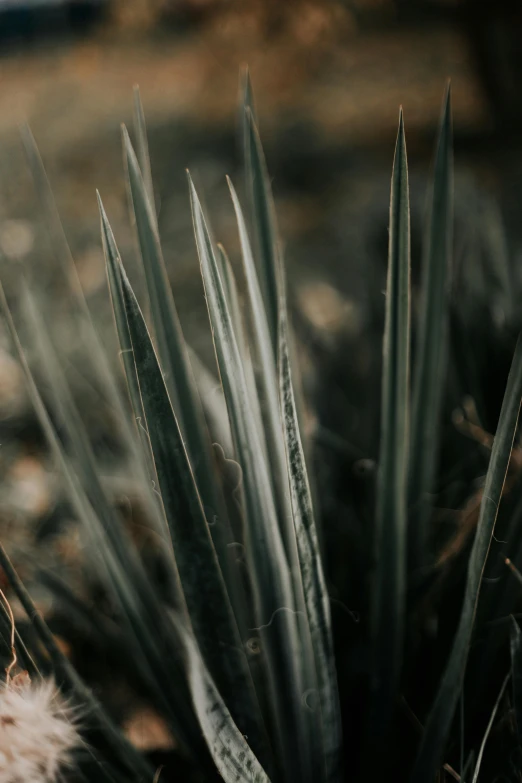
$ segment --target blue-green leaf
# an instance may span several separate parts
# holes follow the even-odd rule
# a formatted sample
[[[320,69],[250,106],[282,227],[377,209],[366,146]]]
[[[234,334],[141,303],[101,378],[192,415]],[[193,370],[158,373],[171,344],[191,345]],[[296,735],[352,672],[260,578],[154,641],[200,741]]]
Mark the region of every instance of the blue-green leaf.
[[[408,172],[403,117],[401,109],[391,185],[388,273],[386,295],[386,313],[383,349],[383,366],[380,443],[375,531],[376,565],[373,612],[374,664],[372,688],[379,715],[378,723],[388,721],[396,690],[402,662],[405,599],[406,541],[407,521],[407,480],[408,458],[410,319],[410,226]]]
[[[281,296],[279,329],[280,341],[279,364],[279,379],[281,403],[293,518],[306,607],[317,676],[322,724],[322,739],[327,781],[338,781],[341,775],[341,720],[331,626],[330,605],[319,548],[311,494],[300,432],[292,380],[288,341],[286,302]]]
[[[270,702],[278,752],[287,775],[301,781],[316,780],[317,767],[311,754],[313,741],[310,714],[302,698],[309,686],[304,677],[299,640],[298,621],[289,570],[277,519],[268,470],[255,423],[247,384],[219,269],[198,197],[189,176],[189,184],[195,233],[219,368],[225,393],[238,461],[243,471],[243,490],[247,520],[245,534],[248,566],[254,592],[257,626],[267,664]]]
[[[238,226],[251,320],[255,353],[259,366],[259,382],[267,446],[270,456],[271,474],[275,500],[287,557],[293,573],[294,581],[300,582],[300,574],[296,543],[296,536],[293,523],[288,488],[288,475],[282,425],[276,365],[276,358],[273,353],[269,328],[245,221],[237,195],[230,179],[227,179],[230,190]],[[302,585],[298,583],[295,587],[296,600],[300,600]]]
[[[205,510],[209,521],[218,520],[211,528],[212,536],[221,562],[224,566],[227,561],[228,525],[223,498],[214,477],[215,473],[211,455],[210,440],[200,400],[171,289],[162,253],[156,220],[136,157],[126,130],[124,128],[123,137],[129,183],[141,254],[146,279],[153,325],[161,368],[170,399],[188,451]]]
[[[426,564],[426,550],[431,507],[430,502],[438,456],[440,407],[445,377],[448,307],[448,282],[453,236],[453,206],[452,202],[453,176],[451,112],[451,93],[448,85],[444,103],[436,154],[427,230],[423,252],[422,287],[412,401],[412,420],[409,479],[410,531],[409,566],[415,570]]]
[[[278,348],[278,310],[281,268],[280,248],[273,197],[264,154],[251,107],[247,105],[245,109],[246,125],[246,152],[247,177],[253,205],[253,222],[256,240],[257,256],[260,284],[265,307],[274,358],[276,360]]]
[[[135,84],[134,91],[134,127],[136,136],[138,161],[143,177],[144,184],[149,200],[153,214],[156,215],[155,201],[149,150],[146,122],[139,87]]]
[[[158,485],[169,526],[181,584],[191,624],[205,660],[238,725],[248,736],[262,759],[267,753],[262,721],[245,655],[191,466],[178,423],[174,414],[163,377],[146,325],[131,287],[121,265],[113,259],[108,259],[114,266],[111,280],[119,278],[122,289],[133,352],[146,422],[158,479]]]
[[[269,778],[254,754],[245,736],[238,729],[216,685],[201,656],[195,639],[178,618],[172,618],[184,644],[187,663],[187,673],[195,711],[212,757],[221,776],[226,783],[270,783]]]

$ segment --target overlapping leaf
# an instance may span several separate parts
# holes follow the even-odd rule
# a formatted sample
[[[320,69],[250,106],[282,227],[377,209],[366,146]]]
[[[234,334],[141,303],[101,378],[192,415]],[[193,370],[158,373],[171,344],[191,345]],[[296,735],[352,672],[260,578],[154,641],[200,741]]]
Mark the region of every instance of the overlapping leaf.
[[[297,617],[289,571],[276,514],[267,465],[263,458],[258,432],[252,413],[248,388],[219,270],[197,194],[189,177],[189,184],[195,232],[217,358],[228,407],[238,460],[243,470],[243,486],[247,518],[245,533],[249,568],[254,588],[258,628],[265,657],[278,751],[287,775],[293,774],[301,781],[316,780],[317,762],[310,754],[315,744],[308,712],[301,699],[307,688],[303,676]]]
[[[341,718],[333,646],[329,600],[319,548],[311,494],[300,432],[292,381],[288,341],[288,329],[285,297],[281,296],[279,329],[280,339],[279,366],[279,384],[293,518],[306,607],[317,676],[322,724],[322,741],[327,781],[338,781],[341,775]]]
[[[107,258],[113,266],[110,278],[115,284],[121,284],[129,331],[148,433],[150,438],[160,493],[168,522],[182,588],[192,627],[205,660],[241,729],[249,736],[252,745],[262,757],[267,753],[262,722],[244,652],[194,476],[178,423],[174,414],[159,364],[144,320],[129,282],[116,256]]]
[[[410,469],[409,474],[410,540],[409,563],[411,569],[416,570],[426,564],[426,552],[430,506],[429,498],[434,489],[433,485],[438,455],[440,424],[440,409],[445,373],[448,309],[448,282],[453,236],[452,227],[453,217],[452,190],[453,186],[452,163],[451,93],[449,85],[445,97],[436,154],[427,231],[424,248],[422,287],[413,389]]]

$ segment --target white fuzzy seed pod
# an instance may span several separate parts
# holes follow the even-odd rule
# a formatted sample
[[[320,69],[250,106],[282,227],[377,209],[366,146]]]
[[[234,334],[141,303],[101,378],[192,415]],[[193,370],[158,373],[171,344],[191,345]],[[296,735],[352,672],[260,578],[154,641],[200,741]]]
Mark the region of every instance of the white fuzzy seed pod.
[[[29,678],[19,676],[4,685],[0,693],[0,783],[53,783],[57,781],[60,770],[71,764],[71,752],[80,742],[79,734],[70,713],[70,709],[52,681],[47,679],[32,683]]]

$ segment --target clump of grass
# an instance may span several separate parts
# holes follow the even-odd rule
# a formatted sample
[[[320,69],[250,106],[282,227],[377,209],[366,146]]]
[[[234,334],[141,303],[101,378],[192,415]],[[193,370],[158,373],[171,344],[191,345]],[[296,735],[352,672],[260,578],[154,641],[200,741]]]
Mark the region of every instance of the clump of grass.
[[[513,620],[511,643],[513,690],[507,689],[509,635],[491,632],[492,622],[508,617],[517,603],[502,587],[489,592],[476,620],[479,594],[512,453],[522,392],[522,342],[516,345],[471,543],[450,568],[457,581],[454,596],[431,592],[441,547],[432,532],[450,330],[449,278],[452,250],[452,147],[450,90],[445,95],[428,210],[418,318],[411,315],[409,187],[405,127],[401,110],[392,176],[378,467],[374,524],[365,534],[367,606],[354,635],[349,611],[332,623],[328,563],[342,557],[348,569],[359,553],[324,551],[322,525],[312,487],[313,446],[302,434],[304,403],[287,303],[285,273],[269,176],[257,128],[250,80],[244,75],[242,121],[249,207],[246,216],[232,182],[228,181],[241,246],[241,287],[223,246],[215,244],[191,175],[187,177],[196,242],[219,374],[218,394],[202,393],[214,380],[185,341],[161,250],[143,110],[136,92],[136,149],[124,129],[123,144],[129,197],[147,295],[137,301],[100,196],[101,232],[111,299],[129,400],[125,399],[111,371],[85,302],[32,138],[26,133],[31,165],[71,279],[102,398],[111,409],[127,451],[128,469],[138,489],[166,576],[161,590],[107,495],[88,435],[43,318],[28,288],[24,289],[24,317],[36,346],[48,392],[45,402],[35,382],[3,293],[3,310],[37,415],[64,480],[70,505],[83,527],[89,565],[108,594],[117,623],[120,662],[131,682],[166,721],[180,753],[192,761],[194,776],[210,779],[218,772],[225,781],[328,783],[345,780],[382,780],[386,775],[417,783],[452,778],[474,782],[480,777],[489,735],[497,729],[512,759],[520,758],[520,629]],[[84,708],[86,751],[77,761],[78,774],[89,780],[157,781],[151,761],[131,746],[79,677],[39,615],[2,548],[0,562],[32,625],[32,633],[20,632],[15,642],[20,661],[54,677],[68,698]],[[87,617],[103,643],[104,627],[97,615],[54,574],[46,580],[72,616]],[[515,521],[508,543],[516,564],[520,533]],[[426,655],[426,671],[420,673],[414,659]],[[428,630],[430,618],[439,624],[438,634]],[[415,336],[415,361],[411,362],[412,331]],[[480,638],[480,655],[469,648]],[[362,710],[356,733],[354,711]],[[482,686],[489,677],[495,694]],[[494,774],[508,773],[503,761]],[[237,288],[245,288],[244,308]],[[363,664],[353,665],[356,649]]]

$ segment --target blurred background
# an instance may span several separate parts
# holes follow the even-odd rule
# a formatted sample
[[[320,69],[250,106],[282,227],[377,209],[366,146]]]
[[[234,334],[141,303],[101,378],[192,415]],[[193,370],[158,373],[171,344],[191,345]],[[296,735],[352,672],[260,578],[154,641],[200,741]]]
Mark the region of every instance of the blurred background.
[[[114,366],[119,362],[108,302],[95,191],[99,188],[125,262],[131,267],[136,245],[128,214],[120,141],[120,122],[132,126],[133,85],[139,84],[147,118],[156,202],[163,248],[187,340],[211,366],[212,350],[191,224],[185,169],[189,167],[204,197],[217,239],[238,259],[238,241],[224,176],[228,173],[242,192],[241,140],[237,125],[239,68],[248,63],[253,80],[260,129],[273,182],[308,395],[314,401],[315,435],[328,457],[318,467],[323,513],[333,540],[341,534],[350,545],[350,510],[355,503],[368,512],[365,477],[377,455],[379,382],[390,179],[399,105],[404,107],[411,179],[413,284],[417,286],[425,199],[443,94],[448,77],[452,82],[455,141],[455,234],[454,295],[459,298],[460,337],[461,385],[447,404],[459,403],[461,391],[471,394],[482,426],[493,431],[513,345],[512,334],[522,320],[517,312],[522,271],[522,4],[515,0],[214,0],[0,0],[0,252],[3,282],[16,314],[22,276],[30,279],[61,352],[115,499],[125,510],[132,506],[132,489],[120,465],[118,448],[84,363],[81,333],[74,325],[74,307],[38,203],[20,136],[20,127],[28,122],[37,142],[85,293]],[[0,334],[0,535],[28,575],[27,550],[36,542],[40,561],[68,563],[74,580],[78,543],[51,464],[25,394],[23,381],[4,332]],[[138,711],[141,728],[127,727],[136,742],[155,749],[170,742],[158,724]],[[31,590],[67,646],[71,640],[40,581]],[[350,595],[350,585],[365,581],[331,571],[333,594]],[[484,454],[460,470],[464,488],[484,470]],[[88,677],[89,657],[75,650],[75,662]],[[119,687],[112,674],[113,708],[117,711]],[[447,505],[459,506],[458,488]],[[152,726],[152,739],[144,737],[144,724]],[[359,610],[355,594],[350,609]]]

